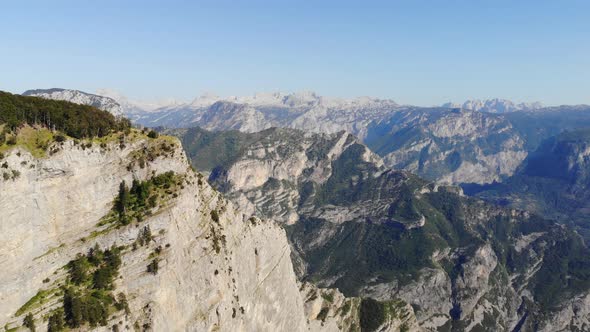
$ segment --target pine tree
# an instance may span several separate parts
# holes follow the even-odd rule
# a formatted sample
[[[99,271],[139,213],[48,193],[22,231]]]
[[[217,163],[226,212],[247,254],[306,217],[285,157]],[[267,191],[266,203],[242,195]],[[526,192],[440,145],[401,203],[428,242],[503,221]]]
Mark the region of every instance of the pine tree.
[[[28,328],[29,328],[30,331],[35,332],[36,330],[36,328],[33,315],[31,314],[33,313],[28,313],[25,317],[23,323],[24,326]]]
[[[130,193],[128,188],[125,183],[125,181],[122,181],[120,185],[119,190],[118,198],[116,204],[116,209],[119,214],[120,219],[123,224],[127,224],[126,211],[127,213],[127,206],[129,205]]]
[[[50,332],[56,332],[64,330],[64,326],[65,324],[63,316],[63,311],[59,308],[57,311],[52,314],[49,318],[48,323],[48,327],[47,331]]]

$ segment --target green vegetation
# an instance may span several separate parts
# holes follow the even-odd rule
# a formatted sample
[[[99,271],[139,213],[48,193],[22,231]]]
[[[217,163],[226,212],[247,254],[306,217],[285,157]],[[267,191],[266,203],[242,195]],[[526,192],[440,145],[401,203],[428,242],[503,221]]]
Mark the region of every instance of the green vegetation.
[[[97,245],[88,251],[87,255],[80,255],[75,259],[69,262],[67,266],[68,270],[69,283],[64,286],[63,306],[50,317],[54,317],[56,328],[59,327],[59,319],[63,320],[68,327],[77,328],[87,323],[92,327],[99,325],[105,326],[110,313],[121,309],[126,306],[116,302],[112,294],[114,278],[118,275],[118,270],[121,265],[121,252],[122,248],[114,246],[104,251]]]
[[[16,95],[0,91],[0,124],[5,124],[8,129],[15,131],[20,127],[26,124],[32,126],[42,126],[54,130],[58,130],[72,137],[78,138],[93,137],[97,136],[100,137],[107,135],[112,131],[124,130],[131,127],[128,119],[116,119],[111,113],[89,106],[76,104],[64,101],[51,100],[35,97]]]
[[[329,308],[325,307],[321,309],[316,318],[318,320],[320,320],[324,322],[327,317],[327,316],[329,312]]]
[[[61,144],[71,137],[75,138],[74,144],[83,149],[89,148],[96,144],[107,150],[107,143],[119,141],[120,148],[124,148],[129,140],[147,137],[146,132],[132,129],[128,120],[116,118],[109,113],[89,106],[80,105],[62,101],[49,100],[41,98],[6,94],[0,91],[0,154],[15,147],[20,147],[30,152],[36,158],[45,157],[47,153],[52,154],[59,151]],[[166,143],[173,139],[169,137],[159,137],[151,143]]]
[[[404,172],[386,171],[364,160],[365,148],[358,144],[353,144],[332,162],[331,175],[324,183],[309,181],[304,177],[311,175],[315,168],[305,169],[297,184],[271,179],[258,189],[264,197],[279,189],[297,189],[300,199],[295,206],[300,215],[299,222],[285,227],[291,243],[307,265],[305,280],[311,282],[329,280],[347,296],[355,296],[363,286],[395,281],[400,287],[416,280],[425,268],[444,269],[454,283],[465,271],[465,265],[483,245],[490,244],[499,262],[490,283],[509,284],[508,276],[516,278],[512,284],[526,283],[517,276],[531,270],[536,262],[532,257],[544,257],[540,269],[528,282],[528,287],[537,304],[545,311],[553,310],[561,301],[590,288],[590,253],[584,242],[574,233],[538,216],[517,212],[458,195],[456,188],[435,185]],[[289,140],[288,131],[271,130],[256,134],[230,133],[211,133],[197,128],[177,131],[197,169],[213,171],[210,178],[220,191],[231,191],[225,182],[225,172],[251,148],[261,151],[271,145],[278,158],[291,152],[283,143]],[[513,133],[488,134],[486,142],[479,140],[448,151],[446,158],[433,164],[428,162],[430,147],[425,147],[410,158],[412,163],[417,162],[420,173],[433,177],[457,169],[464,161],[473,162],[475,145],[485,154],[494,153]],[[539,161],[528,176],[539,177],[538,171],[551,172],[551,181],[539,182],[524,181],[518,182],[525,190],[540,191],[549,202],[569,208],[572,197],[584,199],[586,190],[571,192],[555,191],[555,180],[572,179],[557,173],[558,167],[547,169],[542,164],[564,165],[569,160],[562,155]],[[404,315],[395,304],[365,302],[363,330],[370,330],[394,313]],[[418,127],[397,131],[398,141],[391,143],[385,130],[382,137],[369,137],[386,153],[425,135]],[[317,216],[326,216],[322,209],[339,214],[339,209],[349,207],[359,215],[353,220],[335,223]],[[590,133],[567,133],[552,146],[588,141],[590,134]],[[305,151],[311,160],[324,158],[330,144],[313,141],[313,148]],[[534,253],[528,250],[517,251],[514,247],[518,238],[540,232],[539,238],[528,245]],[[433,142],[444,150],[455,144],[446,138],[433,138]],[[220,253],[222,241],[213,228],[211,237],[215,251]],[[590,211],[588,204],[577,204],[576,209]],[[344,303],[340,315],[351,310],[349,303]],[[318,234],[329,234],[318,243]],[[264,203],[257,207],[265,214],[264,207]],[[493,292],[505,286],[494,286]],[[211,211],[211,219],[217,221],[216,217]],[[391,122],[382,129],[391,128]]]
[[[65,325],[63,309],[60,308],[56,310],[49,316],[48,323],[48,327],[47,331],[50,332],[57,332],[62,331],[65,329]]]
[[[558,303],[555,299],[589,289],[590,271],[590,253],[573,232],[563,231],[555,223],[535,216],[513,215],[506,210],[457,195],[451,188],[439,187],[437,192],[416,195],[411,180],[399,180],[387,173],[375,180],[380,190],[368,195],[369,199],[360,202],[382,203],[387,196],[390,210],[380,210],[376,217],[368,213],[357,220],[336,224],[321,219],[304,216],[296,224],[285,227],[294,247],[308,264],[307,280],[312,281],[338,277],[333,284],[348,296],[358,295],[358,290],[370,281],[379,283],[397,281],[401,286],[416,279],[423,268],[444,268],[453,280],[462,273],[463,265],[476,249],[489,241],[502,267],[513,273],[521,273],[533,263],[526,251],[521,253],[516,251],[513,246],[515,239],[536,232],[546,233],[540,243],[547,241],[556,245],[534,247],[538,253],[547,252],[546,263],[541,266],[544,273],[539,272],[539,280],[533,282],[540,303],[551,301]],[[448,248],[452,249],[461,248],[459,257],[433,262],[432,256],[435,252]],[[416,214],[423,215],[426,221],[422,227],[407,228],[404,219],[414,219]],[[315,239],[318,233],[334,234],[319,246],[309,247],[305,245]],[[372,194],[381,196],[381,201],[370,199]]]
[[[157,258],[154,258],[147,266],[147,272],[156,275],[158,272],[159,266],[159,262]]]
[[[124,216],[126,215],[127,207],[129,204],[129,196],[130,198],[129,190],[124,180],[120,184],[118,197],[116,201],[115,206],[116,211],[119,215],[119,220],[124,224],[128,224],[128,219]]]
[[[136,242],[138,245],[143,246],[149,244],[153,238],[149,225],[146,225],[139,233]]]
[[[210,214],[211,216],[211,218],[214,222],[219,223],[219,216],[217,211],[215,210],[211,210]]]
[[[385,312],[385,307],[379,302],[370,298],[366,298],[361,301],[360,310],[360,319],[361,331],[376,331],[378,327],[382,325],[385,321],[386,317]]]
[[[340,314],[342,316],[346,316],[350,310],[352,305],[352,300],[345,300],[345,302],[341,309]]]
[[[31,314],[33,313],[28,313],[25,317],[23,321],[23,326],[27,327],[31,332],[35,332],[36,331],[36,327],[33,315]]]
[[[551,249],[546,252],[540,269],[532,281],[532,287],[535,299],[545,311],[557,308],[562,300],[586,291],[590,288],[590,252],[579,237],[575,236],[561,239],[553,245]]]
[[[30,311],[39,307],[48,301],[51,297],[55,295],[56,291],[55,289],[48,289],[44,290],[40,290],[20,308],[16,311],[15,315],[20,316],[26,312]]]
[[[118,270],[121,265],[121,247],[112,247],[103,251],[96,245],[84,255],[80,254],[66,265],[67,273],[67,279],[65,284],[61,285],[60,289],[41,290],[22,307],[16,313],[16,317],[28,312],[23,322],[29,329],[34,330],[34,321],[31,311],[40,306],[50,299],[59,299],[59,295],[63,294],[61,303],[62,305],[50,313],[48,321],[48,331],[63,331],[66,327],[77,328],[87,323],[92,327],[99,325],[105,326],[109,315],[119,310],[128,310],[128,305],[125,296],[119,293],[118,302],[112,293],[114,289],[114,281],[118,274]]]
[[[112,283],[121,264],[120,253],[121,249],[117,247],[113,247],[103,251],[97,245],[85,255],[79,255],[76,259],[69,262],[67,266],[70,280],[74,285],[79,286],[85,285],[90,286],[94,289],[99,289],[108,290],[112,289]]]
[[[211,224],[210,231],[211,229],[211,233],[210,237],[212,242],[213,249],[218,255],[221,251],[222,246],[225,246],[226,242],[226,238],[225,235],[219,235],[216,231],[215,227]],[[257,249],[255,249],[255,253],[257,254]]]
[[[407,304],[401,300],[397,300],[382,302],[369,298],[362,298],[360,306],[360,321],[361,331],[376,331],[382,324],[391,319],[403,319],[407,317],[409,313],[403,307]]]
[[[147,136],[150,138],[154,139],[158,137],[159,136],[157,132],[153,130],[150,130]]]
[[[573,225],[584,238],[587,243],[590,239],[590,226],[587,221],[590,216],[590,162],[586,159],[581,157],[584,151],[590,143],[590,128],[562,132],[564,133],[544,140],[534,152],[530,153],[524,163],[514,175],[505,181],[488,185],[464,185],[465,192],[502,205],[509,205],[516,208],[528,210],[559,221],[563,223]]]
[[[247,139],[249,134],[242,133],[238,131],[229,131],[220,133],[212,132],[197,127],[184,130],[174,130],[167,133],[179,137],[185,150],[193,165],[200,171],[211,171],[216,167],[229,166],[241,153],[250,140]]]
[[[131,161],[128,166],[128,170],[131,170],[136,165],[143,169],[148,162],[153,162],[157,158],[161,156],[170,157],[174,156],[176,145],[177,143],[175,139],[169,136],[157,136],[157,139],[150,139],[147,146],[142,149],[134,151],[130,154]]]
[[[31,153],[35,157],[39,158],[45,156],[48,146],[54,141],[54,133],[48,128],[24,126],[13,132],[5,134],[10,135],[7,144],[3,145],[0,142],[0,151],[6,151],[10,149],[14,146],[18,146],[22,147]]]
[[[278,141],[286,144],[281,144],[276,148],[276,153],[281,156],[286,156],[293,152],[292,150],[295,145],[290,142],[296,142],[302,139],[301,132],[296,130],[283,128],[272,128],[255,133],[243,133],[235,130],[218,132],[212,132],[195,126],[194,128],[169,130],[164,133],[180,138],[183,148],[191,161],[192,165],[200,171],[211,172],[215,174],[223,173],[224,169],[230,166],[242,156],[245,150],[255,144],[266,146],[274,144]]]
[[[117,301],[115,304],[115,308],[118,310],[124,310],[125,314],[128,315],[130,314],[130,311],[127,299],[125,294],[123,293],[119,293],[117,296]]]
[[[322,293],[321,295],[324,300],[330,303],[332,303],[334,299],[334,294],[331,292],[324,292],[326,293]]]
[[[373,194],[371,189],[374,185],[375,179],[371,177],[365,178],[365,174],[377,171],[377,168],[374,163],[365,162],[362,157],[365,152],[365,148],[359,144],[354,144],[344,151],[340,157],[332,163],[332,175],[324,185],[316,192],[315,204],[327,204],[344,205],[360,199],[370,199]],[[352,181],[355,177],[359,179],[358,181]]]
[[[536,112],[512,112],[503,114],[511,123],[525,141],[527,150],[532,150],[539,146],[541,142],[550,137],[557,135],[566,130],[571,130],[590,127],[590,119],[589,112],[580,110],[575,108],[571,109],[565,108],[559,111],[552,110]]]
[[[112,223],[122,226],[127,225],[134,221],[140,222],[152,213],[153,209],[166,203],[167,198],[175,195],[182,185],[183,177],[171,171],[151,177],[146,181],[134,180],[130,189],[125,182],[121,182],[118,194],[111,212],[104,217],[99,224],[100,226]]]
[[[334,285],[348,296],[356,296],[357,292],[368,280],[376,278],[381,282],[396,280],[403,284],[413,280],[421,268],[432,266],[431,256],[434,250],[442,246],[436,237],[423,228],[407,230],[401,224],[392,222],[381,223],[349,221],[338,225],[334,225],[321,219],[305,218],[287,229],[290,237],[304,243],[312,240],[318,232],[333,232],[334,236],[326,241],[321,247],[310,249],[303,252],[303,257],[309,265],[309,274],[312,280],[339,276]],[[328,230],[323,228],[337,228],[334,230]]]
[[[112,298],[103,292],[99,291],[93,291],[90,293],[79,292],[72,288],[67,288],[64,294],[63,305],[65,316],[65,320],[68,326],[72,328],[77,328],[87,323],[92,327],[99,325],[105,326],[107,322],[109,307],[112,303]]]

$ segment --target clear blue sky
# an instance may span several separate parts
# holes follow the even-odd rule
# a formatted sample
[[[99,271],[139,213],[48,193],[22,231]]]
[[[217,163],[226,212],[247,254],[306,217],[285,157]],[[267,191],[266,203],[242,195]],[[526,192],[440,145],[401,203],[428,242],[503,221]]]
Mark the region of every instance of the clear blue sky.
[[[0,10],[0,89],[18,93],[31,88],[66,87],[92,92],[99,88],[113,88],[135,98],[153,98],[170,97],[187,100],[206,91],[227,95],[242,95],[260,91],[286,91],[313,90],[323,95],[349,97],[366,95],[393,99],[406,104],[430,105],[473,98],[501,97],[521,101],[541,101],[547,104],[590,103],[590,1],[524,1],[447,0],[433,1],[279,1],[109,1],[20,1],[4,1]]]

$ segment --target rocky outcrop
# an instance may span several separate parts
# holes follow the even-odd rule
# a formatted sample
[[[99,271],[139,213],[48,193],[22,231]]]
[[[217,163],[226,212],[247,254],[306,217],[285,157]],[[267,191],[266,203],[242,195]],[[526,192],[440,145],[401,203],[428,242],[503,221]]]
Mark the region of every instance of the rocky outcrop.
[[[577,297],[557,312],[551,315],[547,321],[540,327],[539,331],[547,332],[552,331],[586,331],[590,329],[590,294],[585,294],[585,295]]]
[[[377,302],[373,300],[356,297],[346,297],[336,289],[320,289],[309,283],[303,283],[300,289],[305,302],[305,312],[310,325],[310,329],[316,331],[360,331],[367,330],[387,332],[402,331],[423,331],[416,320],[412,307],[402,300]],[[376,322],[369,327],[370,316],[374,314],[378,316]],[[370,307],[367,303],[376,304]]]
[[[365,139],[365,143],[378,154],[382,156],[387,165],[396,169],[404,169],[431,180],[449,184],[466,183],[489,183],[501,180],[513,174],[527,154],[524,141],[508,121],[500,116],[473,111],[440,109],[423,110],[419,109],[402,110],[388,119],[372,124],[368,130],[369,134]]]
[[[198,159],[211,151],[207,145],[220,146],[239,137],[239,149],[217,166],[210,165],[212,183],[231,199],[251,213],[280,221],[285,224],[293,252],[293,260],[298,277],[303,280],[312,280],[321,287],[336,288],[348,297],[374,298],[382,302],[400,300],[410,305],[418,326],[426,330],[507,331],[518,329],[525,331],[544,324],[549,316],[563,310],[564,314],[556,314],[565,321],[574,322],[582,317],[568,318],[569,308],[588,292],[590,285],[584,277],[587,248],[576,233],[555,223],[521,211],[503,208],[465,197],[459,188],[430,183],[408,173],[388,170],[377,156],[349,135],[342,133],[331,135],[308,134],[288,129],[270,129],[261,133],[240,135],[214,133],[192,146],[188,137],[181,135],[196,167],[200,168]],[[574,278],[584,286],[575,289],[559,281]],[[577,262],[566,266],[555,260]],[[555,288],[546,288],[546,284],[556,284]],[[561,295],[563,300],[553,301]],[[557,273],[553,269],[561,265]]]
[[[590,132],[587,128],[573,131],[568,131],[546,140],[526,158],[515,174],[503,182],[485,186],[473,186],[469,188],[470,193],[491,201],[500,201],[518,208],[530,210],[548,217],[570,222],[574,221],[579,224],[582,233],[588,238],[586,223],[588,216],[590,197],[588,189],[590,188]]]
[[[0,325],[10,328],[22,325],[23,317],[32,312],[38,326],[44,325],[42,317],[60,305],[62,297],[49,295],[36,302],[31,300],[35,295],[56,292],[68,281],[63,267],[79,253],[84,253],[96,245],[105,248],[115,245],[124,247],[119,277],[114,283],[116,292],[126,294],[130,312],[116,312],[109,319],[108,326],[117,325],[120,330],[141,326],[157,331],[168,330],[274,331],[279,330],[301,331],[308,330],[304,309],[290,259],[290,249],[283,230],[271,222],[246,218],[190,168],[178,141],[161,138],[153,140],[134,132],[121,143],[88,144],[84,142],[77,144],[70,140],[53,145],[51,155],[44,158],[34,158],[24,149],[16,148],[7,153],[4,161],[10,169],[20,172],[18,177],[0,182],[0,240],[3,244],[0,255],[3,268],[0,272]],[[144,180],[170,170],[183,178],[179,191],[155,209],[142,223],[103,229],[97,224],[112,208],[121,181]],[[143,165],[133,161],[139,155],[163,144],[169,148]],[[154,236],[147,244],[132,250],[139,232],[148,226]],[[149,273],[146,267],[157,250],[159,263],[157,274]]]
[[[297,130],[273,128],[243,139],[251,143],[233,157],[231,167],[210,169],[198,160],[209,159],[209,154],[217,151],[200,150],[201,145],[191,145],[190,135],[195,135],[192,131],[179,133],[187,144],[187,148],[191,150],[190,155],[199,168],[206,172],[211,172],[210,180],[223,187],[223,191],[245,212],[263,211],[262,215],[290,225],[299,219],[297,209],[302,208],[300,186],[304,181],[323,185],[332,175],[332,162],[341,158],[343,153],[356,149],[357,158],[382,167],[381,159],[372,153],[365,147],[357,143],[351,135],[344,132],[330,135],[308,134]],[[233,137],[228,136],[221,139],[234,141]],[[330,213],[328,208],[317,213]],[[225,145],[224,141],[215,144]],[[204,168],[198,166],[203,164]],[[210,142],[208,138],[205,142]]]

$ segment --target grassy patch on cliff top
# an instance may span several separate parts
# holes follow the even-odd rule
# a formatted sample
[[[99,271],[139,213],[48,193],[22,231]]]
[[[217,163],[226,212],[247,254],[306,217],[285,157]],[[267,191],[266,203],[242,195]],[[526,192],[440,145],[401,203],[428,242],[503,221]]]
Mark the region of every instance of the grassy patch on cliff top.
[[[142,130],[129,128],[124,131],[112,132],[106,135],[80,139],[68,136],[62,132],[51,130],[42,126],[33,126],[25,125],[12,131],[7,129],[6,125],[0,123],[0,153],[4,153],[16,148],[20,148],[30,153],[34,158],[43,158],[52,153],[58,151],[59,146],[54,145],[63,140],[74,140],[74,142],[84,148],[90,147],[96,145],[105,148],[107,144],[111,144],[119,142],[119,148],[124,148],[127,144],[135,142],[139,140],[148,140],[151,146],[157,146],[156,152],[160,155],[164,152],[171,152],[178,142],[176,137],[160,135],[155,138],[149,138],[147,130]],[[53,147],[57,148],[53,152]]]
[[[34,127],[26,126],[17,130],[17,132],[5,133],[6,138],[4,142],[0,142],[0,152],[5,152],[18,147],[22,148],[30,153],[37,158],[41,158],[46,156],[47,149],[54,139],[54,133],[48,129],[41,127]]]

